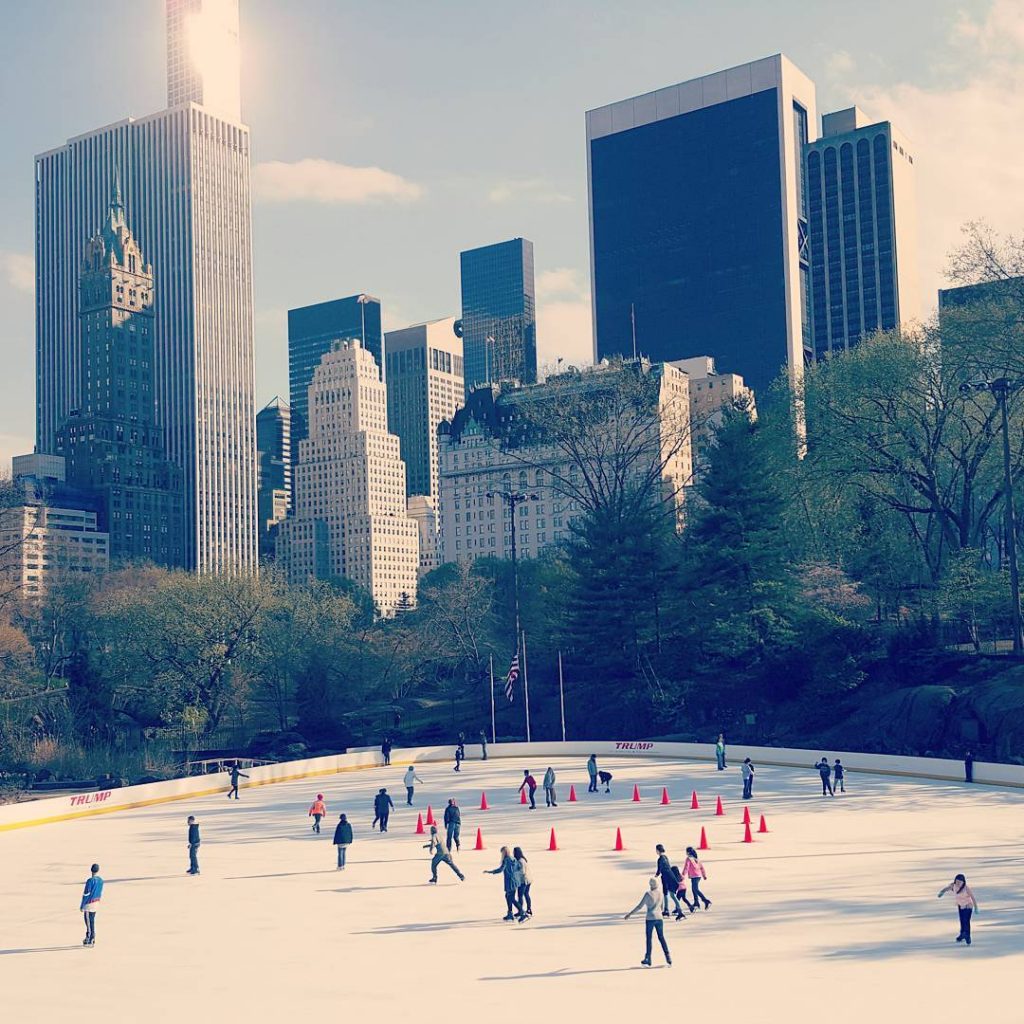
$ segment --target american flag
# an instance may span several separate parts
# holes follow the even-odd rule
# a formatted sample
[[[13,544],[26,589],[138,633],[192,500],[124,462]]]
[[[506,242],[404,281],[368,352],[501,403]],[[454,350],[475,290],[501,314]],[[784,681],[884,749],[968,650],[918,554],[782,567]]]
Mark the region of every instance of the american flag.
[[[513,656],[505,682],[505,693],[507,698],[510,703],[514,701],[515,685],[520,673],[518,650]]]

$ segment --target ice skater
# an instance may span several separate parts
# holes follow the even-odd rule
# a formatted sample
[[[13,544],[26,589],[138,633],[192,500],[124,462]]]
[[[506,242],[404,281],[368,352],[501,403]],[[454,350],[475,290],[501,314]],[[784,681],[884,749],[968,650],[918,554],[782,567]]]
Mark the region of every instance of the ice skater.
[[[651,877],[649,881],[648,891],[643,895],[637,905],[624,916],[627,921],[635,913],[642,909],[646,910],[645,921],[646,953],[640,965],[651,966],[652,940],[653,933],[656,933],[667,964],[671,966],[672,962],[670,952],[665,939],[663,922],[658,916],[659,892],[662,886],[657,877]]]
[[[612,773],[605,770],[603,770],[598,773],[598,777],[600,784],[605,786],[605,793],[610,795],[610,783],[613,777]]]
[[[424,844],[424,848],[428,848],[432,856],[431,865],[432,877],[428,880],[432,884],[436,884],[438,880],[437,875],[437,868],[442,863],[446,863],[461,881],[465,881],[465,877],[454,862],[444,841],[439,834],[436,825],[431,825],[430,830],[430,843]]]
[[[726,768],[726,750],[724,738],[724,734],[720,733],[717,740],[715,747],[717,770],[721,771]]]
[[[512,921],[518,917],[523,920],[523,908],[518,898],[518,893],[522,883],[522,872],[518,861],[511,855],[507,846],[500,848],[501,862],[498,867],[492,870],[483,870],[484,874],[502,874],[507,912],[503,920]]]
[[[308,817],[313,817],[314,821],[312,827],[312,831],[316,834],[320,834],[321,830],[320,825],[322,819],[327,815],[327,810],[324,801],[323,794],[317,794],[316,799],[311,806],[308,813]]]
[[[513,849],[513,857],[517,861],[522,879],[517,892],[517,896],[520,907],[519,921],[521,922],[532,915],[532,901],[531,896],[532,878],[527,859],[522,849],[516,845]]]
[[[461,763],[465,756],[465,751],[464,746],[461,742],[456,746],[454,772],[460,772],[461,768]]]
[[[346,814],[342,813],[340,817],[334,833],[333,843],[337,848],[337,870],[343,870],[346,866],[348,847],[353,843],[354,837],[352,826],[348,821]]]
[[[673,901],[675,908],[675,916],[678,921],[684,917],[677,894],[679,884],[680,872],[671,865],[669,858],[662,844],[656,844],[656,851],[658,855],[656,866],[656,876],[661,880],[662,896],[662,917],[670,917],[669,898]]]
[[[482,751],[482,760],[485,761],[488,759],[487,748],[488,741],[485,733],[482,729],[479,734]]]
[[[703,908],[706,912],[713,903],[701,892],[700,883],[707,878],[706,870],[699,858],[697,852],[692,846],[687,846],[686,851],[687,857],[684,867],[684,873],[690,880],[692,896],[692,904],[691,913],[699,907],[699,901],[703,901]]]
[[[749,800],[752,796],[752,789],[754,778],[755,769],[750,758],[748,757],[744,759],[742,767],[743,789],[743,800]]]
[[[831,769],[826,757],[823,755],[820,761],[816,766],[820,776],[822,785],[822,796],[827,795],[835,796],[834,789],[830,780]]]
[[[971,923],[972,913],[980,913],[976,899],[973,892],[967,884],[964,874],[958,873],[950,884],[938,892],[939,899],[947,892],[952,892],[958,909],[960,930],[956,939],[957,943],[964,942],[967,946],[971,946]]]
[[[190,866],[187,873],[191,875],[199,875],[198,850],[201,843],[200,828],[194,816],[189,815],[187,821],[188,830],[187,836]]]
[[[230,779],[231,787],[227,796],[228,800],[233,796],[237,801],[239,798],[239,779],[242,778],[248,779],[250,777],[241,772],[237,762],[231,767]]]
[[[974,758],[973,751],[968,750],[965,755],[964,759],[965,781],[967,783],[973,783],[973,774]]]
[[[392,740],[387,736],[385,736],[382,741],[381,750],[383,758],[383,766],[389,766],[391,762]]]
[[[456,850],[460,851],[461,811],[454,798],[450,798],[444,812],[443,822],[446,828],[446,844],[449,850],[452,848],[453,842]]]
[[[79,909],[83,915],[86,931],[83,945],[91,946],[95,944],[95,918],[99,908],[104,885],[104,881],[99,874],[99,864],[92,864],[90,877],[86,880]]]
[[[836,788],[841,792],[845,794],[845,786],[844,782],[845,774],[845,770],[841,763],[840,759],[836,758],[834,762],[833,771],[834,784],[833,789],[833,795]]]
[[[594,793],[598,792],[598,771],[596,755],[592,753],[587,762],[587,768],[589,780],[588,792]]]
[[[390,796],[387,792],[386,788],[381,788],[374,799],[374,810],[375,812],[374,823],[379,825],[379,831],[386,834],[390,811],[394,808],[394,804]]]
[[[557,807],[555,788],[555,783],[556,777],[553,769],[550,765],[546,771],[543,780],[543,785],[545,792],[546,807]]]
[[[535,796],[537,786],[537,782],[529,770],[524,770],[524,778],[518,792],[522,793],[524,789],[528,789],[529,803],[531,809],[536,809]]]
[[[415,772],[414,768],[411,764],[407,769],[403,777],[403,782],[406,788],[407,796],[407,805],[412,807],[414,795],[415,784],[424,782]]]

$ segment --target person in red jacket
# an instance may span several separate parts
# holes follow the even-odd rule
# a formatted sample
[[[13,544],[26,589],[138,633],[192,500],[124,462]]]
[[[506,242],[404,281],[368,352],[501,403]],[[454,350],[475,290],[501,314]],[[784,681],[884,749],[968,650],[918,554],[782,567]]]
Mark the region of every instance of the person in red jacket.
[[[315,834],[320,834],[321,829],[320,826],[321,821],[326,815],[327,811],[322,794],[317,794],[316,800],[314,801],[309,810],[308,815],[313,817],[314,821],[312,829]]]
[[[528,789],[528,793],[530,804],[530,809],[536,809],[535,799],[535,795],[538,784],[536,780],[532,775],[529,770],[524,770],[524,779],[519,789],[520,794],[525,788]]]

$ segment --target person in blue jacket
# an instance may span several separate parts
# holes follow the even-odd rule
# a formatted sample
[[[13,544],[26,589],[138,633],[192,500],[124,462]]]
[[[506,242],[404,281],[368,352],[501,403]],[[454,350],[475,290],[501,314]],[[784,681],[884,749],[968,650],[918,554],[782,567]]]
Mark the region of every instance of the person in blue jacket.
[[[83,914],[86,930],[83,945],[90,946],[95,945],[95,919],[101,899],[104,885],[104,881],[99,874],[99,864],[92,864],[90,877],[86,880],[80,905],[80,910]]]

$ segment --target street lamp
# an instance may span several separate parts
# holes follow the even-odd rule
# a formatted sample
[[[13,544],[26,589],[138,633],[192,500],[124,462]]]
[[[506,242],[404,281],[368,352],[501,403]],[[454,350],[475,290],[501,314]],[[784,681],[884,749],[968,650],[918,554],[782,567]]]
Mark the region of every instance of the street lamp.
[[[974,391],[987,391],[994,396],[1000,409],[1003,440],[1005,527],[1007,538],[1007,550],[1010,573],[1013,627],[1013,652],[1019,655],[1024,653],[1024,633],[1022,629],[1020,589],[1016,547],[1016,532],[1012,480],[1007,403],[1009,394],[1024,388],[1024,379],[1013,379],[1000,377],[993,379],[978,379],[962,384],[959,389],[964,395]]]
[[[540,497],[536,494],[502,490],[485,493],[488,498],[498,497],[508,506],[511,520],[511,558],[513,574],[514,592],[515,627],[515,652],[519,651],[521,634],[516,532],[516,507],[524,502],[531,501],[538,501]]]

